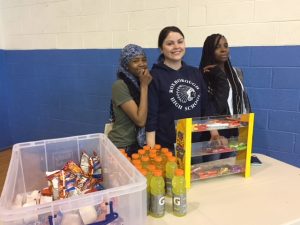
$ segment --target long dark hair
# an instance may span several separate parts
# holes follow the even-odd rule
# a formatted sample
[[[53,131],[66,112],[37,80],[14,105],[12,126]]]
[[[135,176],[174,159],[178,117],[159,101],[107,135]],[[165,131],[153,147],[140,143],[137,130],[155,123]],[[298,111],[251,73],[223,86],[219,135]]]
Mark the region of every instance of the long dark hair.
[[[226,76],[229,81],[231,85],[233,97],[233,108],[234,114],[242,113],[243,111],[243,103],[242,105],[243,97],[243,89],[237,74],[232,66],[230,59],[228,57],[228,59],[224,64],[225,72]],[[200,62],[199,69],[205,77],[204,71],[204,67],[217,64],[217,62],[215,56],[215,51],[218,45],[221,38],[225,38],[223,35],[219,34],[213,34],[209,36],[208,36],[205,41],[203,45],[201,60]],[[207,80],[209,79],[204,79]]]
[[[164,41],[170,32],[173,32],[181,34],[184,39],[184,35],[183,33],[178,27],[174,26],[168,26],[164,28],[160,31],[158,39],[158,46],[161,50],[162,48],[162,46]],[[162,62],[164,59],[164,55],[162,54],[161,53],[158,59],[158,62]]]
[[[215,58],[215,51],[218,44],[221,38],[224,37],[223,35],[219,34],[213,34],[209,36],[208,36],[205,41],[203,45],[202,54],[200,63],[199,68],[203,74],[203,68],[207,66],[208,65],[212,65],[217,64],[217,62]]]

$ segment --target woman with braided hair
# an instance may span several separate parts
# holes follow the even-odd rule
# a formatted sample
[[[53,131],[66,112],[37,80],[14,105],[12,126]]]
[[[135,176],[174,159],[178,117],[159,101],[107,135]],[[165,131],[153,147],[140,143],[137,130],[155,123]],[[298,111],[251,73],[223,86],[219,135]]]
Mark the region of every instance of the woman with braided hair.
[[[122,49],[120,57],[120,64],[117,73],[118,78],[115,82],[112,87],[111,117],[114,123],[112,129],[108,134],[109,139],[119,148],[123,148],[130,157],[132,153],[137,152],[138,148],[142,147],[145,143],[145,130],[144,128],[146,121],[148,109],[148,86],[152,79],[147,66],[147,59],[144,51],[139,45],[129,44]]]
[[[202,55],[199,68],[203,75],[208,87],[209,98],[211,103],[210,107],[212,108],[216,115],[228,115],[248,113],[251,111],[250,103],[242,82],[243,80],[243,76],[242,71],[232,66],[229,57],[229,47],[226,38],[220,34],[212,34],[206,38],[203,46]]]
[[[202,51],[202,56],[199,67],[202,74],[207,85],[208,91],[208,106],[213,115],[230,115],[250,113],[251,109],[249,100],[242,82],[243,80],[243,74],[241,70],[233,67],[230,61],[229,54],[230,53],[228,43],[225,37],[220,34],[212,34],[205,39]],[[223,145],[228,143],[227,138],[238,136],[238,129],[228,129],[226,130],[219,130],[219,135],[226,138],[221,138]],[[232,156],[232,153],[224,153],[219,157],[224,158]]]

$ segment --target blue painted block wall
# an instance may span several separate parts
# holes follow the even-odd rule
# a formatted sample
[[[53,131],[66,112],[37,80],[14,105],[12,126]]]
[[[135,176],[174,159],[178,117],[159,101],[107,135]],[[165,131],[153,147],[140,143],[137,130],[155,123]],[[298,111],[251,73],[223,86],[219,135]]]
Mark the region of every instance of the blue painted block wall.
[[[5,66],[4,57],[5,52],[2,50],[0,50],[0,150],[6,148],[11,145],[12,145],[11,133],[9,124],[8,113],[8,98],[7,93],[8,95],[7,82],[7,74],[5,70]]]
[[[108,117],[108,110],[112,82],[115,80],[115,73],[117,61],[117,51],[111,50],[55,50],[33,51],[6,51],[6,64],[9,81],[8,85],[10,90],[9,99],[9,103],[11,127],[11,134],[14,143],[50,138],[54,138],[99,132],[103,131],[103,126]]]
[[[118,64],[119,50],[98,50],[38,50],[16,51],[4,51],[2,61],[7,79],[8,87],[6,102],[9,112],[6,124],[10,131],[10,137],[0,141],[0,147],[7,140],[13,143],[43,139],[99,132],[103,131],[104,124],[109,118],[109,104],[111,93],[111,86],[115,78],[115,73]],[[245,76],[245,82],[256,118],[254,138],[254,152],[266,154],[300,167],[300,46],[284,46],[280,47],[239,47],[231,48],[231,59],[233,64],[243,69]],[[185,61],[190,64],[198,67],[201,54],[201,48],[188,48]],[[158,49],[146,49],[150,66],[155,61],[159,53]],[[0,123],[3,123],[2,116]]]
[[[43,139],[64,137],[99,132],[103,132],[104,124],[109,120],[109,109],[112,83],[116,80],[116,72],[119,58],[120,50],[45,50],[5,51],[5,66],[7,71],[9,95],[7,99],[8,103],[10,127],[12,142],[16,143]],[[146,50],[149,57],[149,63],[156,55],[156,50]]]
[[[248,91],[251,98],[254,111],[257,113],[256,126],[254,140],[254,147],[255,151],[261,152],[296,166],[300,167],[299,141],[300,127],[300,50],[300,46],[280,46],[278,47],[255,47],[251,48],[249,67],[250,71],[256,71],[255,76],[252,77],[253,73],[248,72],[245,80],[248,85]]]

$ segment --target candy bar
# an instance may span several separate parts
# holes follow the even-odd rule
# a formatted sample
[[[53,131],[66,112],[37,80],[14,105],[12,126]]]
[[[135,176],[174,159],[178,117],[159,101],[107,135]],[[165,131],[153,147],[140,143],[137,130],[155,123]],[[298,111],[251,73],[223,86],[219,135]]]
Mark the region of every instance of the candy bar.
[[[90,172],[90,158],[84,151],[81,156],[80,165],[80,167],[85,175],[88,175]]]

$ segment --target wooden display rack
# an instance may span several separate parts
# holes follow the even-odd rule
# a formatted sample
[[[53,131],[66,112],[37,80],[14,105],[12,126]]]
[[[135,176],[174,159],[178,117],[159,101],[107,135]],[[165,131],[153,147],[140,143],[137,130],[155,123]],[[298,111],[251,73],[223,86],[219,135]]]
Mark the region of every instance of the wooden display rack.
[[[234,173],[241,173],[244,175],[245,179],[250,176],[251,162],[252,142],[254,122],[254,112],[249,114],[245,114],[229,116],[207,117],[190,118],[182,119],[176,121],[176,155],[178,159],[179,167],[185,170],[186,187],[190,189],[191,183],[191,169],[192,147],[192,132],[201,132],[213,130],[232,129],[238,129],[239,136],[237,138],[237,143],[243,143],[245,148],[243,150],[233,149],[228,148],[230,152],[235,152],[235,160],[240,162],[241,161],[243,162],[242,166],[242,170]],[[223,174],[218,173],[218,176],[222,176]],[[224,152],[218,152],[214,154],[219,154]],[[228,172],[226,175],[233,173]],[[203,165],[206,163],[202,163]]]

